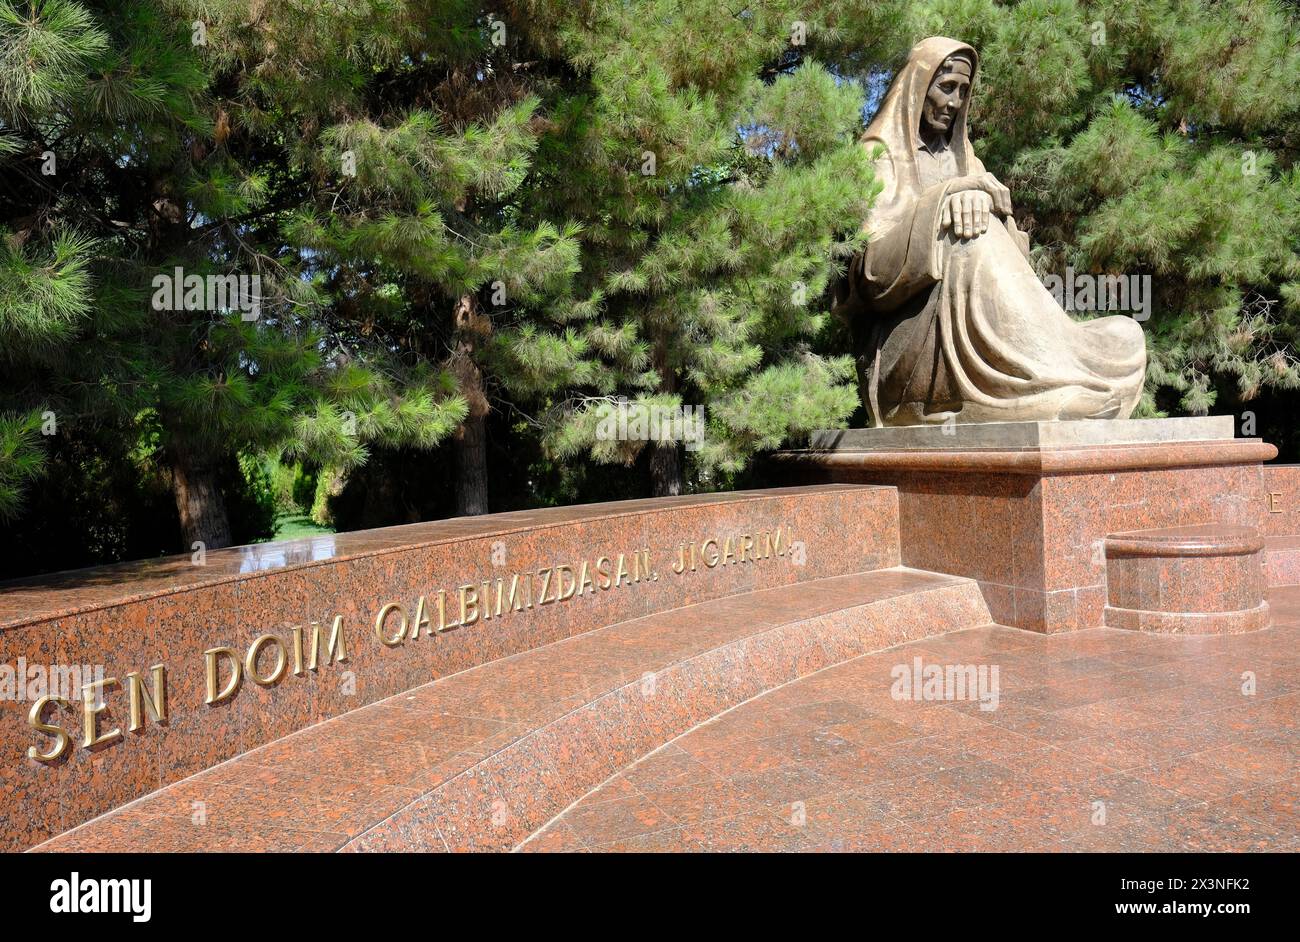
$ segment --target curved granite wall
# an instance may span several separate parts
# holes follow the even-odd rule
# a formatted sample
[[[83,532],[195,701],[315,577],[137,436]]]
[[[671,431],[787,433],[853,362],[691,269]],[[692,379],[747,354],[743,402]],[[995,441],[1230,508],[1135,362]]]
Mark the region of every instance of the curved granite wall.
[[[0,585],[0,665],[7,665],[10,688],[0,706],[0,847],[15,849],[34,844],[133,799],[304,727],[458,671],[623,620],[727,595],[863,571],[899,565],[897,494],[889,488],[833,485],[582,506],[467,518],[208,553],[201,565],[187,556]],[[311,643],[319,632],[314,670]]]

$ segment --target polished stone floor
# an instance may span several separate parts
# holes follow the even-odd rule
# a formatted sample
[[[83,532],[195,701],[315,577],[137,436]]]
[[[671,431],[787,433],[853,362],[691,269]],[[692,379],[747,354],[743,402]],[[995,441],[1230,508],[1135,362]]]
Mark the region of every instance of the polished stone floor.
[[[524,851],[1288,851],[1300,848],[1300,646],[1300,586],[1271,590],[1275,627],[1238,636],[1180,638],[1103,629],[1044,636],[1000,626],[972,629],[918,641],[833,667],[755,698],[680,737],[617,775],[564,812],[523,846]],[[905,666],[910,679],[917,657],[926,665],[998,668],[997,709],[983,709],[977,700],[898,699],[894,668]],[[985,669],[986,706],[993,672]]]

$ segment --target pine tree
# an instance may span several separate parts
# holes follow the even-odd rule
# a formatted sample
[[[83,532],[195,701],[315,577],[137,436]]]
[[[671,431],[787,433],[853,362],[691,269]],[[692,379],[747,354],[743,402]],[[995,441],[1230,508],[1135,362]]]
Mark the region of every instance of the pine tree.
[[[453,431],[466,409],[448,376],[423,368],[411,377],[389,367],[389,352],[336,334],[321,313],[321,292],[309,277],[301,248],[284,238],[283,225],[311,188],[292,161],[296,121],[314,120],[301,90],[347,73],[339,64],[364,44],[351,19],[315,35],[319,54],[294,59],[298,74],[286,81],[267,60],[229,58],[218,21],[207,21],[188,4],[0,0],[0,162],[24,184],[5,193],[0,212],[7,247],[0,257],[0,296],[20,301],[4,307],[5,407],[12,416],[41,404],[58,417],[59,434],[76,434],[77,426],[117,426],[126,437],[158,438],[160,459],[170,470],[185,545],[222,546],[232,539],[219,472],[242,452],[287,452],[341,467],[365,461],[368,440],[430,446]],[[186,277],[231,274],[260,278],[260,304],[253,317],[231,304],[170,305],[156,280],[181,268]],[[28,418],[5,424],[0,489],[11,494],[37,471]],[[226,13],[248,15],[248,4],[234,4]]]
[[[631,462],[648,447],[651,494],[679,494],[689,476],[692,487],[716,487],[757,452],[797,439],[812,428],[841,424],[857,406],[849,357],[821,355],[816,345],[828,325],[827,287],[860,243],[859,226],[873,192],[867,159],[854,140],[861,129],[862,90],[804,55],[809,36],[837,37],[833,16],[804,4],[769,3],[734,12],[715,3],[599,3],[572,12],[563,4],[533,4],[533,23],[560,38],[554,49],[577,79],[546,102],[551,125],[539,146],[532,208],[545,215],[575,218],[582,223],[582,271],[575,297],[500,331],[495,349],[510,393],[543,409],[540,421],[550,448],[562,458]],[[707,420],[703,441],[691,441],[684,466],[680,431],[650,428],[649,418],[686,407],[701,407]],[[603,421],[620,406],[660,440],[609,438]]]
[[[421,363],[441,362],[452,375],[468,409],[456,437],[456,510],[464,516],[489,512],[486,427],[492,378],[485,375],[485,352],[504,313],[561,294],[577,267],[576,226],[522,217],[515,197],[528,172],[537,134],[532,126],[538,102],[507,74],[468,103],[460,95],[466,64],[456,59],[436,59],[426,46],[383,78],[403,88],[402,99],[387,102],[379,90],[365,98],[368,106],[322,130],[316,171],[339,179],[337,190],[298,212],[292,233],[318,254],[317,263],[327,276],[335,314]],[[491,45],[480,41],[478,69],[487,69]],[[433,102],[430,107],[408,110],[403,106],[412,97]]]

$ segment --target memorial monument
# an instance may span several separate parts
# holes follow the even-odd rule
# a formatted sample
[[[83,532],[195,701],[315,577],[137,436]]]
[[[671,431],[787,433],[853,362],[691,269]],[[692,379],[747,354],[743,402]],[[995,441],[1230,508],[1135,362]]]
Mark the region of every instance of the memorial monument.
[[[934,36],[914,47],[861,140],[877,156],[875,167],[882,190],[867,221],[870,243],[853,261],[838,301],[839,312],[849,318],[856,341],[863,398],[875,427],[924,424],[1129,418],[1141,396],[1147,352],[1140,324],[1123,315],[1074,322],[1042,284],[1028,262],[1029,237],[1016,226],[1010,192],[975,156],[967,134],[967,118],[979,57],[969,44]]]
[[[1290,846],[1294,827],[1260,770],[1293,746],[1296,693],[1274,679],[1290,670],[1300,616],[1300,473],[1261,465],[1278,451],[1256,438],[1237,438],[1231,416],[1132,420],[1147,360],[1141,324],[1122,316],[1075,322],[1036,278],[1008,191],[973,155],[965,124],[979,57],[970,45],[936,36],[916,45],[864,136],[885,186],[866,224],[872,238],[850,269],[837,306],[854,326],[871,428],[821,431],[808,448],[775,455],[776,483],[813,485],[491,514],[279,543],[71,572],[0,585],[0,851],[193,851],[1253,849]],[[1177,763],[1193,753],[1235,765],[1240,813],[1191,807],[1173,791],[1198,779]],[[1282,600],[1278,629],[1213,649],[1252,659],[1199,686],[1205,648],[1169,634],[1246,634],[1274,623],[1269,597]],[[938,658],[978,679],[979,704],[964,712],[927,693]],[[997,713],[997,669],[1022,700],[1006,719]],[[1140,778],[1141,802],[1097,779],[1114,771]],[[1262,691],[1243,705],[1238,667],[1259,665]],[[1092,809],[1104,798],[1125,824],[1099,829]],[[1082,633],[1065,645],[1015,629]],[[1169,713],[1185,723],[1173,736],[1155,725]],[[913,695],[899,696],[894,681],[916,676]]]
[[[1103,625],[1191,633],[1251,630],[1269,624],[1258,525],[1262,462],[1277,456],[1276,448],[1255,438],[1238,439],[1230,416],[1130,420],[1142,390],[1147,356],[1141,324],[1123,315],[1076,321],[1056,302],[1027,261],[1029,238],[1016,224],[1010,190],[985,169],[971,148],[966,123],[979,63],[975,48],[953,39],[932,36],[914,46],[862,138],[884,186],[864,224],[870,237],[837,292],[836,310],[848,320],[855,338],[862,396],[872,428],[819,431],[807,450],[779,453],[775,459],[780,481],[878,483],[899,489],[903,563],[976,578],[997,622],[1048,633]]]

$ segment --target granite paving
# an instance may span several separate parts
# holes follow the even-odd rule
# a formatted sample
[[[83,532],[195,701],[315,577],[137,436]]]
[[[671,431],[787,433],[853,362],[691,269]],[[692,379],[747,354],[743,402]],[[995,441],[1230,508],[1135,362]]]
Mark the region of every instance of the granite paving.
[[[1268,592],[1275,620],[1273,627],[1246,634],[1186,638],[1101,627],[1050,636],[994,624],[918,640],[831,667],[763,694],[705,723],[613,776],[526,841],[521,851],[674,852],[728,851],[1061,852],[1295,851],[1300,844],[1300,647],[1300,586],[1284,586]],[[912,677],[917,658],[923,666],[986,668],[983,703],[967,688],[965,698],[900,699],[899,670]],[[996,709],[990,693],[994,667],[998,669]]]

